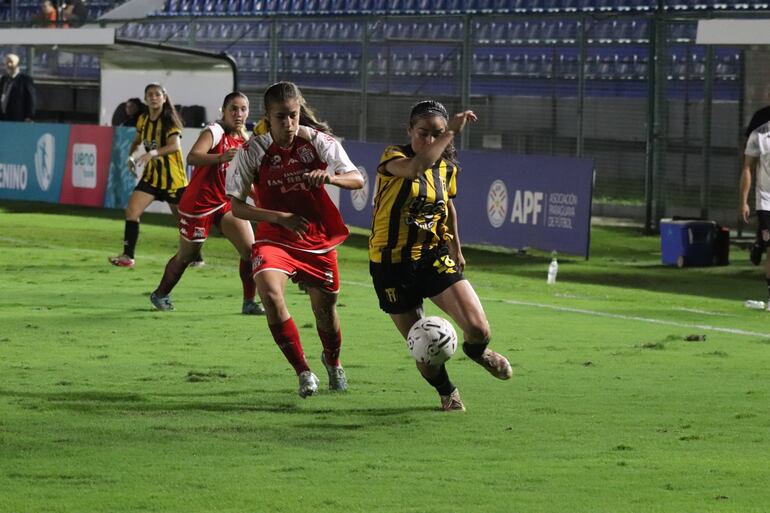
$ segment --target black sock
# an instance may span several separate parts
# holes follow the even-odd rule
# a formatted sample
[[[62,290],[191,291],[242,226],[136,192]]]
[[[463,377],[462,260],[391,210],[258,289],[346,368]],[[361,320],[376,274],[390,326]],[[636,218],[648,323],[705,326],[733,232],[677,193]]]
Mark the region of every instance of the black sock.
[[[442,365],[437,376],[429,378],[423,376],[426,381],[437,390],[440,395],[445,396],[450,395],[456,388],[450,380],[444,364]]]
[[[770,299],[770,278],[767,278],[766,276],[766,281],[768,289],[768,296]]]
[[[481,343],[475,343],[463,342],[462,348],[464,353],[470,358],[475,360],[481,357],[490,342],[488,340]]]
[[[139,222],[126,220],[125,222],[124,235],[124,246],[123,253],[130,258],[134,258],[135,250],[139,233]]]

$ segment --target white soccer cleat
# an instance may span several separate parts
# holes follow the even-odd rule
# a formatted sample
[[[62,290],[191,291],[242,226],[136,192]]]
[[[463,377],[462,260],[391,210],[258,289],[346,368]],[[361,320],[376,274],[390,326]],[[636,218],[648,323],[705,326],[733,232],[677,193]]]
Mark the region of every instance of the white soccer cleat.
[[[451,394],[446,396],[440,395],[442,410],[448,412],[455,411],[459,411],[463,412],[466,411],[465,407],[460,396],[458,389],[455,389]]]
[[[487,348],[481,356],[480,358],[474,360],[495,377],[502,380],[507,380],[511,378],[512,374],[512,368],[508,360],[502,355]]]
[[[305,398],[309,396],[313,395],[317,392],[318,388],[320,382],[316,375],[309,371],[305,371],[299,374],[299,386],[298,393],[300,397]]]
[[[327,372],[329,380],[329,389],[332,391],[343,392],[347,392],[348,386],[345,372],[342,366],[333,366],[328,364],[326,360],[325,353],[321,353],[321,360]]]

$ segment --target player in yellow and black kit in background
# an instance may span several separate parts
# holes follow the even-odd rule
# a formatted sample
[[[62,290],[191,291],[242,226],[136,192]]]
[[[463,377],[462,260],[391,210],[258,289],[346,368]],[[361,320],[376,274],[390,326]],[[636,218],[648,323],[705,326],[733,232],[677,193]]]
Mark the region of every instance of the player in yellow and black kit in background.
[[[138,239],[140,217],[147,207],[155,200],[167,202],[176,217],[177,205],[188,183],[180,141],[181,137],[182,123],[165,89],[160,84],[152,83],[145,86],[145,101],[148,107],[148,113],[140,115],[136,126],[137,132],[128,152],[131,156],[141,143],[146,152],[135,160],[133,156],[129,157],[128,167],[131,172],[136,174],[143,169],[141,177],[129,199],[125,214],[124,246],[122,255],[108,258],[111,264],[122,267],[134,267],[135,248]]]
[[[411,109],[408,133],[410,145],[388,147],[382,155],[377,171],[373,215],[372,232],[369,239],[370,271],[381,309],[388,313],[405,340],[412,325],[423,316],[423,299],[428,298],[455,321],[464,335],[463,351],[498,379],[509,379],[512,374],[511,366],[505,357],[489,349],[490,328],[480,301],[474,290],[463,274],[464,264],[459,237],[456,212],[452,201],[457,191],[457,176],[459,167],[452,139],[470,122],[476,122],[477,116],[471,111],[464,111],[456,114],[450,119],[443,105],[435,101],[421,101]],[[464,411],[465,407],[443,364],[437,367],[417,362],[419,373],[438,391],[444,411]]]

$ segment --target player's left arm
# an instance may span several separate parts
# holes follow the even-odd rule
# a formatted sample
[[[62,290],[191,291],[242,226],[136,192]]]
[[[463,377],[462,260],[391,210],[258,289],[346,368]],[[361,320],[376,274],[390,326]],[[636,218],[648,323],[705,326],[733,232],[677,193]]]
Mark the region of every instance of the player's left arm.
[[[449,233],[452,237],[447,241],[450,257],[454,260],[461,271],[463,271],[465,266],[465,260],[462,251],[459,233],[457,213],[452,199],[449,199],[447,204],[448,210],[447,226]]]
[[[317,187],[324,183],[351,190],[363,188],[364,178],[350,159],[341,144],[330,135],[315,130],[309,139],[316,149],[322,161],[327,163],[327,170],[312,170],[304,176],[310,186]]]

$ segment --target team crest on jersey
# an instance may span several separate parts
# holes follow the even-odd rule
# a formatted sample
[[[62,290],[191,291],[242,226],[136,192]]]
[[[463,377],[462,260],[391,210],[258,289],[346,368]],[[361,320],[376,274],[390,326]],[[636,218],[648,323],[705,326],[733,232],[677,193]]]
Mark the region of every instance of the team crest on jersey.
[[[313,152],[309,146],[303,146],[298,149],[298,156],[301,162],[306,164],[310,164],[314,159]]]
[[[203,227],[195,227],[194,230],[193,238],[201,238],[205,237],[205,231]]]
[[[277,167],[280,166],[281,162],[281,156],[276,154],[277,155],[273,155],[271,159],[271,164],[273,167]]]

